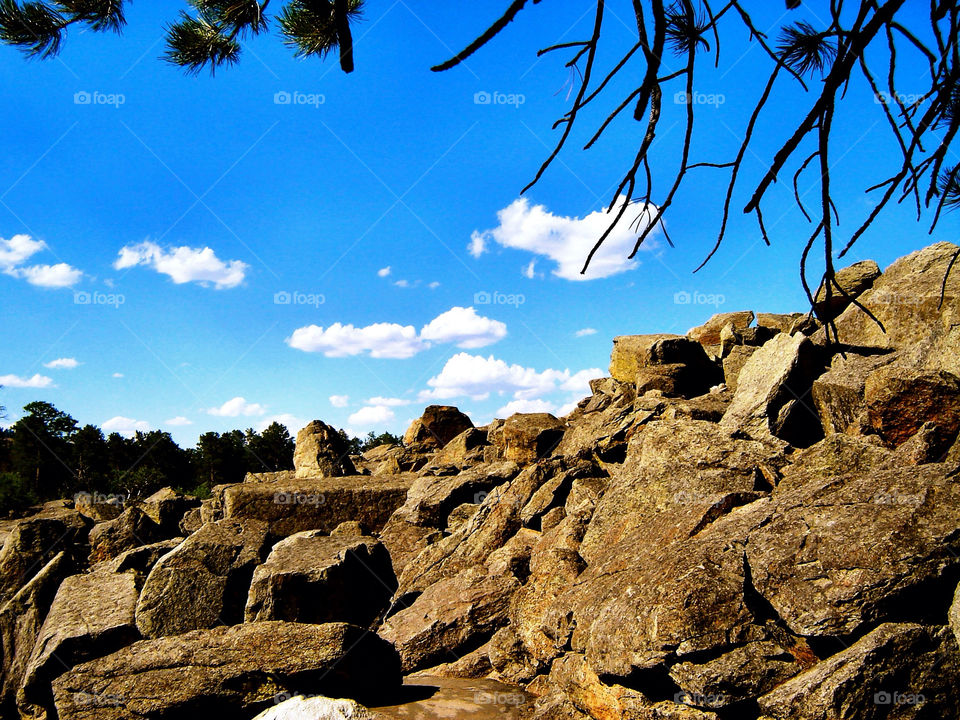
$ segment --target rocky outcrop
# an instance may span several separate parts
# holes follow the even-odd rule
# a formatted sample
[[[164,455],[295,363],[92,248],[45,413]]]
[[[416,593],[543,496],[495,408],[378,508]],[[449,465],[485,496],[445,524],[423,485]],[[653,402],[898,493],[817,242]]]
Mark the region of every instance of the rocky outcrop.
[[[177,492],[168,486],[157,491],[140,502],[139,507],[150,519],[160,527],[164,537],[174,537],[180,533],[180,522],[188,511],[199,507],[200,502],[196,498]]]
[[[842,313],[855,300],[873,285],[881,273],[879,268],[875,261],[865,260],[836,271],[833,280],[829,285],[821,284],[815,296],[813,307],[816,317],[825,322],[833,319]]]
[[[0,606],[18,592],[36,573],[61,552],[65,552],[70,561],[81,567],[87,554],[86,539],[90,521],[79,513],[67,508],[50,513],[43,513],[20,521],[15,524],[0,550]]]
[[[196,717],[215,709],[220,717],[252,716],[271,705],[278,693],[343,696],[359,699],[400,687],[400,661],[390,644],[360,628],[344,624],[315,625],[277,622],[265,622],[195,631],[180,636],[141,641],[105,657],[79,665],[58,678],[53,685],[56,708],[60,720],[125,720],[131,717]]]
[[[116,519],[95,525],[90,532],[90,562],[95,563],[113,558],[122,553],[142,545],[161,541],[166,537],[162,527],[158,524],[139,507],[131,506],[124,510]]]
[[[350,452],[346,439],[334,428],[318,420],[314,420],[298,432],[295,445],[294,460],[295,474],[296,478],[321,478],[336,477],[356,474],[356,470],[349,456]]]
[[[414,421],[404,434],[404,445],[417,445],[429,448],[442,448],[460,434],[473,427],[473,423],[470,418],[452,406],[431,405],[426,408],[421,417]]]
[[[258,521],[228,519],[205,525],[176,548],[161,558],[147,576],[136,609],[136,624],[143,636],[149,638],[180,634],[193,630],[242,622],[247,593],[254,569],[266,559],[270,538],[266,524]]]
[[[525,465],[535,462],[539,459],[551,456],[563,435],[565,426],[563,422],[549,413],[516,413],[506,420],[492,442],[506,460]]]
[[[250,622],[273,620],[306,623],[344,622],[364,627],[372,626],[387,608],[397,585],[387,550],[380,542],[370,536],[339,534],[329,536],[317,531],[307,531],[290,536],[274,545],[266,561],[254,571],[245,608],[245,621]]]
[[[652,335],[621,336],[614,339],[614,348],[611,356],[610,373],[615,380],[641,385],[645,389],[660,389],[664,394],[691,397],[705,393],[714,385],[722,381],[722,371],[709,359],[701,343],[684,336],[661,334]]]
[[[687,337],[705,346],[716,346],[721,344],[721,333],[728,325],[738,331],[746,330],[754,321],[756,315],[751,311],[738,311],[740,312],[719,313],[714,315],[703,325],[693,328],[687,332]]]

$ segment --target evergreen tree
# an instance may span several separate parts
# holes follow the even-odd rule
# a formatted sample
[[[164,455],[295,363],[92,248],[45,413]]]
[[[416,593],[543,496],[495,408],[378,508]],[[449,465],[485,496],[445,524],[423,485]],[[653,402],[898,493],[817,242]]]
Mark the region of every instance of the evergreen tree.
[[[71,416],[60,411],[50,403],[39,401],[24,405],[25,415],[13,425],[13,442],[11,450],[13,468],[28,484],[33,494],[42,499],[47,499],[68,493],[75,485],[73,468],[71,439],[77,431],[77,423]]]

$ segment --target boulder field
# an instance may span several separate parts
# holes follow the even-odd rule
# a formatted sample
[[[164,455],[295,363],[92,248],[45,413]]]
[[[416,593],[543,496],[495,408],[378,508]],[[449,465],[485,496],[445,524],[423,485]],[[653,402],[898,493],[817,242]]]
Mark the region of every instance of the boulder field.
[[[228,720],[268,719],[505,718],[520,720],[803,720],[960,719],[960,268],[948,274],[960,248],[941,242],[900,259],[884,271],[867,261],[838,273],[839,293],[819,292],[815,306],[826,327],[808,315],[735,312],[716,315],[686,335],[634,335],[615,338],[609,371],[569,415],[519,414],[478,427],[454,406],[429,406],[397,445],[385,445],[352,457],[336,431],[318,419],[298,433],[294,471],[249,475],[242,483],[220,486],[203,503],[168,489],[119,507],[101,508],[81,498],[52,502],[4,523],[0,559],[0,717],[54,720],[188,719],[210,715]]]

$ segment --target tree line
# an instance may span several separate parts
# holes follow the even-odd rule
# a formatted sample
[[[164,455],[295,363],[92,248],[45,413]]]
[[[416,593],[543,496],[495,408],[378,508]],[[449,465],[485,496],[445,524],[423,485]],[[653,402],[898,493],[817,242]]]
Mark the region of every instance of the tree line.
[[[285,426],[274,422],[259,433],[251,428],[220,433],[208,432],[200,435],[195,448],[182,448],[164,430],[138,431],[130,438],[113,431],[107,435],[96,425],[81,425],[72,417],[49,403],[37,401],[24,406],[24,416],[7,429],[0,428],[0,515],[21,511],[40,502],[84,492],[133,498],[145,496],[165,486],[206,498],[214,485],[243,481],[247,472],[267,472],[293,469],[294,441]],[[401,442],[389,433],[349,439],[341,429],[341,434],[353,453],[358,453],[377,444]]]

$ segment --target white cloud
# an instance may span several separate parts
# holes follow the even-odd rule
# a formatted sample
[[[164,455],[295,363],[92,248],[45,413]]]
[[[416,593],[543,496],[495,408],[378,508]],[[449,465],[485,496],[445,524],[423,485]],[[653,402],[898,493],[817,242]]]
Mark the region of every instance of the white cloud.
[[[552,392],[583,392],[587,380],[605,375],[599,368],[583,370],[574,374],[567,370],[547,369],[541,372],[515,364],[509,365],[504,361],[493,356],[486,357],[464,353],[459,353],[449,359],[439,374],[426,381],[431,389],[421,393],[421,399],[444,399],[465,396],[478,400],[486,399],[491,393],[501,394],[512,393],[515,400],[530,400]]]
[[[141,265],[149,267],[162,274],[169,276],[176,285],[194,281],[203,285],[213,283],[216,289],[232,288],[242,283],[249,266],[244,262],[237,260],[221,261],[210,247],[196,248],[185,246],[173,248],[163,248],[152,242],[146,241],[138,244],[125,246],[120,251],[113,267],[119,270]]]
[[[113,379],[114,378],[118,378],[117,379],[125,377],[123,373],[116,372],[112,374]]]
[[[379,269],[377,273],[378,277],[386,277],[390,275],[392,270],[391,266],[386,266],[386,267]]]
[[[529,279],[534,279],[536,276],[535,266],[536,264],[536,259],[534,259],[523,269],[522,274]]]
[[[279,423],[287,428],[288,432],[295,436],[301,429],[307,425],[309,421],[301,418],[289,413],[281,413],[283,414],[272,415],[260,420],[256,427],[257,431],[261,432],[275,422]]]
[[[18,234],[7,240],[0,237],[0,271],[10,276],[24,279],[35,286],[51,288],[71,287],[82,279],[83,272],[65,263],[25,266],[21,265],[35,254],[48,248],[45,242],[36,240],[25,234]]]
[[[476,258],[480,257],[486,250],[486,244],[485,233],[480,233],[479,231],[475,231],[471,234],[471,238],[467,247],[470,255]]]
[[[496,417],[506,418],[516,413],[555,413],[558,408],[555,404],[549,401],[537,398],[538,399],[526,399],[512,400],[495,412]]]
[[[343,408],[348,406],[349,402],[349,395],[332,395],[329,397],[329,401],[332,406],[339,408]]]
[[[377,427],[381,427],[385,424],[389,423],[395,419],[395,414],[393,410],[383,405],[377,405],[373,406],[367,406],[362,408],[348,417],[348,421],[351,425],[355,425],[371,429]]]
[[[53,380],[49,377],[38,374],[34,374],[32,377],[26,378],[11,374],[0,376],[0,386],[14,388],[47,388],[54,387]]]
[[[410,405],[413,401],[399,398],[393,398],[377,396],[369,399],[365,401],[364,405],[376,405],[392,407],[397,407]]]
[[[582,337],[594,335],[598,332],[596,329],[591,327],[587,327],[576,331],[575,336],[578,337]]]
[[[344,357],[357,355],[367,352],[374,358],[410,358],[427,347],[419,337],[413,326],[404,326],[394,323],[378,323],[359,328],[350,324],[344,325],[338,322],[325,328],[315,325],[310,325],[296,329],[286,341],[291,347],[308,352],[321,352],[328,357]]]
[[[194,424],[189,419],[183,416],[177,416],[164,421],[164,424],[170,426],[188,426]]]
[[[79,362],[74,358],[59,358],[44,364],[44,367],[51,369],[73,369],[79,366]]]
[[[637,236],[630,226],[641,209],[630,208],[596,253],[585,275],[579,273],[590,250],[606,230],[621,206],[617,203],[612,212],[595,211],[582,218],[554,215],[542,205],[531,206],[527,198],[520,198],[498,212],[499,225],[495,229],[472,233],[469,249],[472,256],[478,257],[485,251],[487,241],[491,240],[505,247],[526,250],[550,258],[558,265],[552,273],[567,280],[581,281],[606,277],[635,268],[639,263],[626,257],[632,252]],[[526,269],[532,273],[532,266]]]
[[[438,281],[434,281],[430,283],[429,282],[428,288],[432,290],[437,288],[441,286],[441,283]]]
[[[238,396],[227,401],[221,406],[208,409],[207,413],[214,416],[227,417],[252,416],[263,415],[266,411],[265,407],[257,403],[248,403],[242,396]]]
[[[504,323],[478,315],[474,308],[453,307],[435,318],[421,329],[420,337],[425,340],[443,343],[454,343],[459,347],[465,349],[480,348],[497,342],[507,336],[507,327]]]
[[[397,287],[404,288],[408,288],[411,286],[410,285],[409,281],[405,279],[400,279],[402,280],[398,280],[393,284]]]
[[[108,433],[116,432],[124,436],[129,437],[134,435],[136,431],[148,432],[151,428],[148,422],[144,421],[140,421],[122,416],[116,416],[102,423],[101,428]]]

